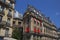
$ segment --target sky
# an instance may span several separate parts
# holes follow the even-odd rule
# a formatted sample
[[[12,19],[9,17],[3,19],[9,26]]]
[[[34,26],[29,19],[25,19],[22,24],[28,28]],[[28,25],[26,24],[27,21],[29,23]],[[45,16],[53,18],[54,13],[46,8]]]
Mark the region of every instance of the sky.
[[[15,9],[22,14],[24,14],[24,13],[26,10],[28,5],[32,5],[33,6],[38,10],[39,10],[45,15],[46,15],[48,18],[49,16],[52,21],[57,27],[58,29],[60,26],[60,0],[16,0]]]

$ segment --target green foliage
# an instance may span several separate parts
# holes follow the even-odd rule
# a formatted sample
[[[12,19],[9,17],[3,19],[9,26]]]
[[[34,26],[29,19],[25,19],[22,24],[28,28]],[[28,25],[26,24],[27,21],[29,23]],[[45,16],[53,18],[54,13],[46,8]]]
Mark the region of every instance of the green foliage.
[[[20,28],[16,27],[15,27],[12,34],[12,38],[14,38],[18,40],[21,40],[22,38],[22,34],[23,34],[20,30]]]

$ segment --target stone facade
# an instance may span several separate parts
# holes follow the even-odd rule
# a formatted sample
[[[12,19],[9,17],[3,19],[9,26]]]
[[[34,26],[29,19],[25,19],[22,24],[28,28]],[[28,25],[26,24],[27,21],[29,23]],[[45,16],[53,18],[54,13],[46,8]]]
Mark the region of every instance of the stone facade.
[[[57,29],[55,25],[56,24],[53,24],[49,18],[50,17],[47,17],[38,10],[31,6],[28,6],[28,8],[22,17],[21,13],[20,15],[19,12],[18,13],[15,9],[14,11],[15,4],[15,0],[0,0],[0,37],[11,37],[12,36],[13,28],[14,27],[23,27],[23,40],[57,40],[58,36],[57,33]]]
[[[28,6],[28,8],[23,17],[23,25],[24,23],[23,27],[24,31],[23,29],[23,36],[24,34],[23,39],[26,40],[57,40],[58,36],[57,33],[57,29],[55,25],[53,24],[49,18],[49,17],[44,16],[42,13],[33,7],[32,6]]]
[[[0,0],[0,36],[3,37],[11,37],[12,36],[12,32],[13,28],[12,30],[13,24],[13,17],[15,4],[15,0]]]

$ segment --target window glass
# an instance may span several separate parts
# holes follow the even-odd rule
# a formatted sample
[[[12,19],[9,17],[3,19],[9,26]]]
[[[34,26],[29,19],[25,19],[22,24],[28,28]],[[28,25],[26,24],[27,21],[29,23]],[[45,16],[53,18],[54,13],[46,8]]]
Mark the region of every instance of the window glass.
[[[39,26],[39,22],[37,22],[38,27]]]
[[[36,21],[34,19],[34,24],[36,24]]]
[[[2,7],[0,5],[0,13],[2,11]]]
[[[8,18],[7,22],[10,23],[10,18]]]
[[[8,37],[9,36],[8,31],[9,33],[9,29],[6,29],[5,32],[5,36]]]
[[[15,21],[13,21],[13,24],[15,24]]]
[[[0,16],[0,23],[2,20],[2,16]]]
[[[17,23],[21,25],[21,22],[19,22]]]
[[[9,10],[8,14],[11,15],[12,10],[9,9]]]

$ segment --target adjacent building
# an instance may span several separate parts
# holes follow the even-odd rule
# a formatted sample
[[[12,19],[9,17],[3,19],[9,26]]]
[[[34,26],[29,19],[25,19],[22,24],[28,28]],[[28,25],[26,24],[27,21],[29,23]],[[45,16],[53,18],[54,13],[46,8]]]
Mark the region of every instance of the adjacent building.
[[[58,39],[56,40],[60,40],[60,28],[57,29]]]
[[[23,15],[17,11],[13,11],[15,12],[13,16],[13,26],[16,27],[22,27],[23,25]]]
[[[57,32],[56,26],[53,24],[49,18],[50,17],[47,17],[44,15],[39,11],[32,6],[28,6],[27,10],[26,11],[23,16],[23,40],[57,40],[58,37]]]
[[[25,13],[23,14],[25,15],[22,15],[17,11],[14,9],[15,5],[15,0],[0,0],[0,39],[4,38],[5,37],[11,37],[12,35],[13,29],[14,27],[18,27],[23,29],[23,40],[57,40],[58,36],[57,33],[57,29],[55,25],[55,23],[54,25],[48,16],[47,18],[44,14],[40,13],[42,12],[36,9],[32,6],[28,6],[28,7]]]
[[[0,36],[1,38],[6,37],[11,37],[12,36],[12,32],[13,22],[13,17],[15,4],[15,0],[0,0]]]

